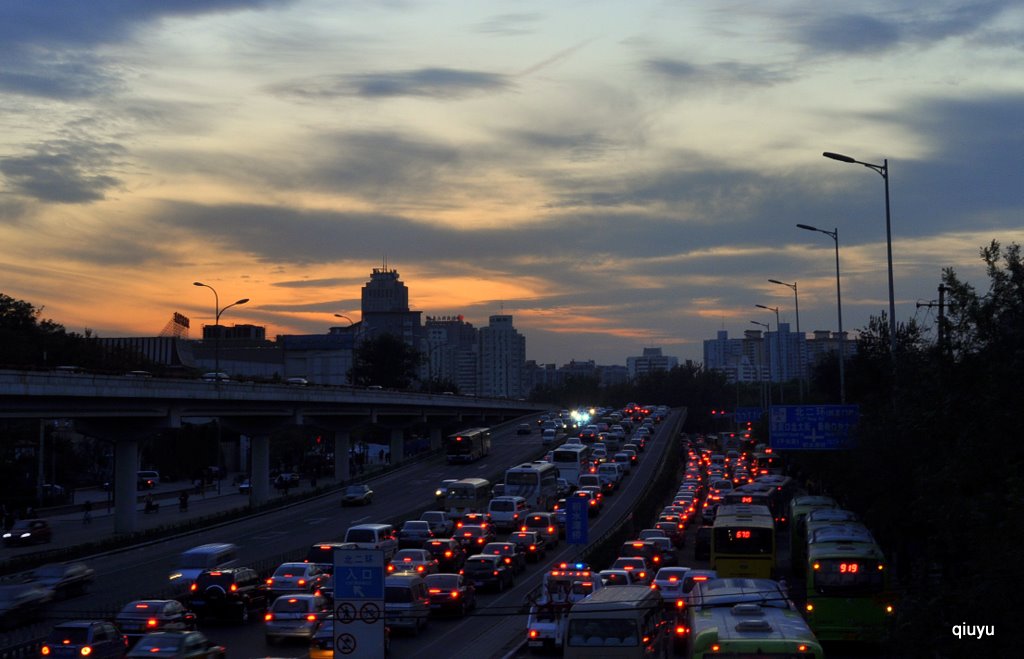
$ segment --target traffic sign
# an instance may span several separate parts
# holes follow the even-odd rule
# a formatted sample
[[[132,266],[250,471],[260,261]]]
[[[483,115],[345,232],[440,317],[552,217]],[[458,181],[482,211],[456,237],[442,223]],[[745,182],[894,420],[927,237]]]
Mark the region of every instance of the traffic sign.
[[[352,550],[334,551],[335,619],[334,630],[335,656],[349,655],[374,659],[383,659],[385,635],[385,606],[384,597],[385,579],[383,550]]]
[[[587,544],[589,527],[588,523],[589,503],[589,498],[574,496],[566,498],[566,540],[568,544]]]
[[[384,575],[383,552],[379,550],[342,550],[336,553],[336,562],[334,575],[336,600],[379,600],[384,598]]]
[[[734,421],[737,423],[751,423],[759,421],[763,415],[763,411],[761,407],[737,407],[734,412]]]
[[[859,419],[859,405],[797,405],[795,406],[772,406],[770,412],[770,445],[773,449],[834,450],[851,448],[853,443],[853,434]]]

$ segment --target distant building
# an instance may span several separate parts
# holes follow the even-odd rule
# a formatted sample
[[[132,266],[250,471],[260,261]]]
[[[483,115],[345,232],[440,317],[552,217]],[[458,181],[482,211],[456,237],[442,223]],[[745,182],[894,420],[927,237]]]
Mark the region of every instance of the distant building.
[[[662,348],[651,347],[653,348],[644,348],[642,356],[627,357],[627,362],[626,367],[628,375],[632,381],[656,371],[668,371],[678,365],[678,359],[675,357],[662,355]]]
[[[428,317],[424,328],[424,340],[420,349],[424,356],[421,379],[452,382],[458,387],[459,393],[473,395],[477,391],[479,342],[479,331],[464,319],[463,315]]]
[[[799,378],[807,378],[809,370],[822,356],[838,351],[838,334],[827,331],[815,331],[812,339],[800,333],[790,332],[789,323],[780,323],[778,332],[762,332],[758,330],[745,330],[743,339],[729,339],[726,330],[719,331],[715,339],[704,341],[704,366],[709,370],[716,370],[725,373],[729,382],[788,381]],[[846,339],[844,343],[844,353],[848,359],[857,352],[855,340]]]
[[[424,337],[420,311],[410,311],[408,290],[405,284],[400,281],[397,269],[373,268],[370,280],[362,287],[361,310],[362,314],[361,331],[362,341],[387,333],[397,337],[416,349],[420,349],[421,341]]]
[[[485,397],[514,398],[524,398],[529,394],[525,370],[526,340],[514,327],[512,315],[490,315],[488,326],[479,330],[479,371],[477,396]]]

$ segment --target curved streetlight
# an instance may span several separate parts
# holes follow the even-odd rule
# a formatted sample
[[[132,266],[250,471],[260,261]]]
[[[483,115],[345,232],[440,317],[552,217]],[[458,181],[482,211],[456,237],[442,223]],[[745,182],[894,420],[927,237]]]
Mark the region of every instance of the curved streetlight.
[[[770,324],[760,322],[751,319],[750,323],[763,327],[768,332],[770,332]],[[770,410],[771,404],[771,387],[769,381],[767,389],[767,406]],[[760,357],[758,363],[758,381],[762,383],[763,388],[763,383],[761,362]],[[764,351],[762,349],[759,353],[759,357]]]
[[[888,278],[890,347],[891,359],[895,365],[896,338],[896,326],[894,300],[894,285],[892,247],[888,159],[883,159],[883,165],[869,163],[857,160],[849,156],[832,152],[822,152],[824,157],[841,162],[853,164],[859,164],[868,168],[881,175],[884,181],[886,228],[888,271]]]
[[[354,324],[354,323],[348,316],[341,314],[336,313],[332,316],[339,318],[344,319],[348,321],[350,326]]]
[[[234,306],[244,304],[249,302],[249,298],[242,298],[223,308],[219,307],[219,296],[215,288],[207,284],[197,281],[192,284],[196,286],[209,288],[215,294],[215,325],[216,329],[215,344],[215,381],[220,382],[219,354],[220,348],[220,337],[221,333],[220,326],[220,318],[224,311]]]
[[[776,350],[776,360],[779,365],[779,374],[780,404],[784,404],[783,374],[782,361],[782,355],[780,339],[779,307],[771,307],[760,304],[755,304],[755,307],[775,312],[776,322]],[[769,361],[769,372],[771,376],[771,361]]]
[[[837,306],[839,341],[838,345],[839,357],[840,397],[840,403],[845,404],[845,382],[844,363],[845,359],[844,346],[844,335],[842,322],[839,255],[838,230],[836,227],[832,232],[824,230],[805,224],[797,224],[796,226],[802,229],[822,233],[832,238],[835,244],[835,251],[837,294]]]
[[[798,293],[797,281],[792,284],[774,279],[767,279],[771,283],[785,286],[793,290],[795,302],[796,328],[798,338],[803,336],[800,329]],[[803,383],[805,371],[802,355],[802,347],[804,343],[798,341],[797,345],[798,349],[798,379],[800,402],[803,403],[804,395]]]

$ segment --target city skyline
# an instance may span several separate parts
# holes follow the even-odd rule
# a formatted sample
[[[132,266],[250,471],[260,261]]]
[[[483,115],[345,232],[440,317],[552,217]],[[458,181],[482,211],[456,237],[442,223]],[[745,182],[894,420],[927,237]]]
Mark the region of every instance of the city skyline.
[[[527,339],[526,358],[544,364],[586,359],[616,365],[652,346],[682,360],[702,361],[703,342],[722,328],[737,337],[755,320],[776,326],[776,317],[754,304],[779,307],[780,321],[795,326],[792,291],[767,279],[799,283],[802,332],[836,329],[833,241],[795,227],[799,222],[839,232],[844,328],[851,336],[888,307],[883,180],[871,170],[822,158],[824,150],[890,166],[896,318],[934,324],[935,311],[915,304],[935,298],[943,267],[953,267],[966,282],[985,285],[978,249],[992,240],[1024,243],[1020,166],[1024,101],[1024,12],[1014,2],[862,3],[855,8],[799,1],[772,5],[702,2],[515,3],[465,2],[336,3],[325,0],[128,3],[11,1],[0,7],[0,103],[0,231],[5,294],[26,300],[72,331],[92,330],[103,337],[156,335],[175,311],[213,325],[213,295],[192,285],[197,280],[217,288],[221,304],[250,298],[221,317],[221,323],[265,325],[269,335],[325,333],[340,313],[359,322],[359,292],[371,267],[385,261],[410,285],[409,307],[430,316],[463,315],[478,327],[495,314],[509,314]]]

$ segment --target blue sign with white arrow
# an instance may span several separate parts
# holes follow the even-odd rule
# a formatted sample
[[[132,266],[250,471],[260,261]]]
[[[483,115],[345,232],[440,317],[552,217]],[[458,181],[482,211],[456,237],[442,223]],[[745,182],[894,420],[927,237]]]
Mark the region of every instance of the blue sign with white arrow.
[[[772,406],[770,410],[770,445],[773,449],[826,450],[849,449],[853,444],[853,434],[859,419],[859,405],[797,405],[795,406]]]

